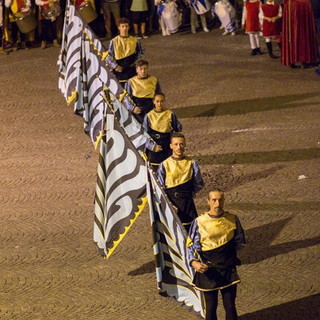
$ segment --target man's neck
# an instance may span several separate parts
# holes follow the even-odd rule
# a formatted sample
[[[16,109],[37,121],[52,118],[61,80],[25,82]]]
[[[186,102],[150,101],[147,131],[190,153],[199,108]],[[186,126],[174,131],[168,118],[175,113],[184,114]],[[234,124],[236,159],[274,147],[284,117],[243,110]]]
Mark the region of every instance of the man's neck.
[[[136,76],[140,79],[145,79],[149,77],[149,75],[143,76],[138,76],[140,75]]]
[[[215,218],[219,218],[219,217],[223,216],[224,212],[223,209],[222,211],[218,213],[214,211],[212,212],[213,211],[208,211],[208,215],[211,217]]]
[[[185,157],[185,155],[181,156],[177,156],[173,155],[171,157],[175,160],[183,160]]]

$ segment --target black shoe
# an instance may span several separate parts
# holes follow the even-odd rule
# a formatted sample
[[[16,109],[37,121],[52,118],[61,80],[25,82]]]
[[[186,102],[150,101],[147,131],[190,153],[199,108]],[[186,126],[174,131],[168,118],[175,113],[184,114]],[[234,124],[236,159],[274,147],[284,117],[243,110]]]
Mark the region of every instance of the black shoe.
[[[298,67],[293,63],[294,64],[290,64],[290,68],[295,69]]]
[[[260,47],[256,48],[256,54],[258,55],[262,55],[263,53],[262,54],[261,50]]]
[[[251,55],[252,56],[258,55],[257,54],[257,48],[253,49],[252,48]]]
[[[276,59],[279,57],[277,57],[273,54],[272,43],[270,42],[266,42],[266,44],[268,51],[269,55],[272,59]]]

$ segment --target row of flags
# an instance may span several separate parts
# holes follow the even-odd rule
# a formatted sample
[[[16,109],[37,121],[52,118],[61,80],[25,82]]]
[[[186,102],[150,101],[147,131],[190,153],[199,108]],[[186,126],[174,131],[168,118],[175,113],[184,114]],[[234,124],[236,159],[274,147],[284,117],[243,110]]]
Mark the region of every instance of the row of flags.
[[[59,87],[68,105],[73,105],[75,113],[83,117],[85,131],[90,137],[95,147],[100,149],[95,198],[93,238],[98,247],[99,252],[105,257],[109,258],[140,214],[148,201],[150,210],[150,216],[153,238],[153,247],[156,263],[156,274],[159,293],[173,298],[189,307],[199,315],[204,316],[203,299],[201,293],[192,286],[194,271],[187,262],[186,247],[187,234],[165,193],[161,187],[153,171],[148,165],[143,153],[145,146],[154,144],[149,135],[145,132],[140,124],[125,107],[133,104],[132,99],[119,83],[107,64],[106,59],[108,52],[97,37],[83,20],[73,5],[69,3],[66,10],[61,51],[58,62],[59,70]]]

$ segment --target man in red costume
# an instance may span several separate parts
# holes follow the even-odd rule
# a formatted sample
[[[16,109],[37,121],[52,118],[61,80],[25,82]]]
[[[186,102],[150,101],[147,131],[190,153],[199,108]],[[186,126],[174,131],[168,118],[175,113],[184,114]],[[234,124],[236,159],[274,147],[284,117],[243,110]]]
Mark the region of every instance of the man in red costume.
[[[315,62],[318,60],[317,49],[317,39],[314,18],[310,2],[310,0],[284,0],[282,30],[282,39],[281,62],[283,64],[294,68],[296,63],[301,63],[301,67],[303,68],[305,64]]]

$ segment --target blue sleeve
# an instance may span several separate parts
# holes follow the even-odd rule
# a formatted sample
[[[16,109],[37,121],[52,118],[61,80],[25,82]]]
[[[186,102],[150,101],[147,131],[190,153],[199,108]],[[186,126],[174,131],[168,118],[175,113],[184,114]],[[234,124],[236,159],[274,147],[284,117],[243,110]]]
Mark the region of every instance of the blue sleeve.
[[[164,189],[165,187],[165,185],[166,173],[162,163],[159,166],[157,171],[157,175],[159,182]]]
[[[147,113],[144,117],[143,123],[142,125],[145,131],[148,132],[149,128],[149,119],[147,115]]]
[[[242,227],[241,223],[238,217],[236,215],[236,228],[234,236],[234,240],[236,248],[236,250],[240,250],[246,243],[246,241],[244,231]]]
[[[199,230],[196,218],[192,223],[189,230],[189,235],[187,241],[187,255],[188,263],[190,264],[193,260],[200,261],[201,261],[201,255],[200,257],[201,251],[201,247]]]
[[[173,132],[181,132],[182,130],[182,126],[178,120],[174,112],[172,112],[172,128]]]
[[[145,147],[150,150],[153,151],[156,145],[155,141],[150,138],[149,140],[148,138],[145,144]]]
[[[124,98],[123,98],[122,102],[129,111],[132,112],[132,111],[135,106],[135,105],[132,99],[127,95],[126,94]],[[127,83],[129,82],[126,82],[125,86],[125,90],[127,90]]]
[[[114,47],[112,39],[109,44],[109,46],[108,50],[109,54],[106,59],[106,61],[111,68],[114,69],[117,65],[117,64],[114,57],[115,56],[114,53]]]
[[[204,185],[204,181],[203,181],[201,173],[200,168],[197,161],[195,160],[193,160],[193,174],[194,192],[196,193],[202,189]]]

